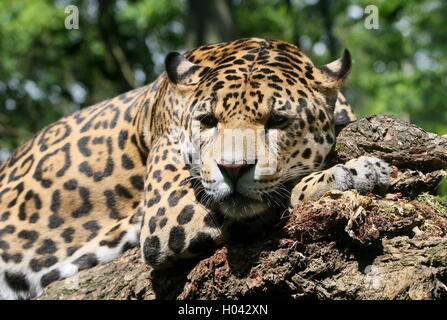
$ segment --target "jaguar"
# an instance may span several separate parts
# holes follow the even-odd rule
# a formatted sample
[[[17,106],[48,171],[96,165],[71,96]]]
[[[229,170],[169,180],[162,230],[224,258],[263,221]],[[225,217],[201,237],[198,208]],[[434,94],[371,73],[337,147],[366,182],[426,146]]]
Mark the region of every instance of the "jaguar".
[[[165,58],[165,70],[154,82],[79,111],[45,127],[15,151],[0,167],[0,299],[29,299],[40,295],[45,287],[55,281],[69,277],[84,269],[113,260],[130,248],[140,246],[143,261],[155,270],[175,266],[176,262],[205,254],[245,231],[244,225],[262,227],[290,205],[297,205],[304,200],[320,196],[330,190],[354,189],[364,193],[388,185],[390,167],[381,159],[362,157],[328,168],[326,159],[335,143],[335,128],[356,119],[351,108],[340,91],[350,72],[352,63],[349,51],[345,49],[342,57],[326,65],[317,66],[295,45],[280,40],[248,38],[229,42],[204,45],[183,54],[172,52]]]

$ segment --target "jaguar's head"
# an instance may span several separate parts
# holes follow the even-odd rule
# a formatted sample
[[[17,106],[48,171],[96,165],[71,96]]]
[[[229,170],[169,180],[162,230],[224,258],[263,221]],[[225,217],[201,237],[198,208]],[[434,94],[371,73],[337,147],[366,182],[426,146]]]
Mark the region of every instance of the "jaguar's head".
[[[257,39],[246,39],[233,42],[208,46],[196,49],[183,56],[177,53],[170,53],[166,59],[166,72],[173,90],[178,96],[184,112],[181,118],[183,151],[191,165],[193,174],[201,183],[205,202],[217,204],[223,213],[234,217],[260,214],[273,205],[287,204],[288,195],[287,184],[322,167],[325,159],[335,141],[333,115],[338,90],[343,84],[351,69],[350,53],[346,50],[341,58],[325,66],[316,67],[308,57],[295,46],[281,41]]]

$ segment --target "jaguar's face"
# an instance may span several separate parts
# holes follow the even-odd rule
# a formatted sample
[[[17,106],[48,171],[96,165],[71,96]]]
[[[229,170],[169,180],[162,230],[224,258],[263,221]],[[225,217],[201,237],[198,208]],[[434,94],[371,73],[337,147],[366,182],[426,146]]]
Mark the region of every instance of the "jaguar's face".
[[[218,205],[223,213],[234,217],[260,214],[270,207],[284,205],[288,199],[288,191],[285,184],[321,168],[325,158],[334,143],[333,109],[332,92],[318,89],[318,79],[322,70],[314,67],[310,60],[297,50],[295,55],[275,50],[263,50],[258,55],[236,52],[227,67],[206,68],[184,97],[185,104],[188,108],[188,114],[184,119],[189,139],[185,139],[184,149],[192,161],[192,173],[200,180],[203,187],[204,201]]]

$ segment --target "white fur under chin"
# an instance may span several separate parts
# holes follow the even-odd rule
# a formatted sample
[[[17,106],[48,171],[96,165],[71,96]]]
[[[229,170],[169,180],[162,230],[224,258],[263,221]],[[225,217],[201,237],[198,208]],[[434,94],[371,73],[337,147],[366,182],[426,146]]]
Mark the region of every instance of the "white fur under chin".
[[[253,199],[248,201],[251,203],[240,206],[233,205],[231,202],[233,200],[229,199],[220,203],[219,209],[224,216],[230,217],[235,220],[239,220],[250,217],[260,215],[267,211],[269,207],[266,203],[260,202],[255,202]]]
[[[218,203],[218,207],[222,214],[236,219],[240,219],[261,214],[267,210],[269,206],[262,202],[258,195],[253,192],[248,193],[244,192],[239,192],[239,187],[238,190],[240,199],[236,199],[232,196],[233,190],[232,184],[225,181],[219,182],[215,183],[210,186],[203,182],[207,194],[213,198],[216,203]]]

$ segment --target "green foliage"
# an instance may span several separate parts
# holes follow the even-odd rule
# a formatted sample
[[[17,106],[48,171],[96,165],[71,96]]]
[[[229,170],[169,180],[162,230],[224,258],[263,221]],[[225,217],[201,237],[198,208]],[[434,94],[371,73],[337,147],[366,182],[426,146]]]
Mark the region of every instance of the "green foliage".
[[[438,191],[439,195],[440,196],[444,198],[447,203],[447,177],[445,177],[442,181],[441,183]]]
[[[0,5],[0,150],[12,150],[41,128],[67,114],[151,81],[163,70],[163,58],[171,50],[185,51],[193,46],[185,39],[201,39],[189,36],[200,31],[190,23],[191,17],[201,18],[191,14],[192,3],[199,0],[110,0],[106,1],[58,0],[1,0]],[[344,91],[359,115],[371,113],[393,113],[422,126],[427,130],[443,134],[447,133],[447,35],[444,24],[447,13],[447,2],[439,0],[404,1],[396,0],[359,0],[355,1],[305,0],[230,0],[219,2],[212,17],[231,12],[236,38],[255,36],[282,39],[297,44],[318,64],[328,63],[339,55],[344,47],[349,48],[354,59],[353,72]],[[78,6],[80,13],[79,30],[66,30],[64,24],[67,14],[64,10],[69,3]],[[379,13],[379,30],[368,30],[364,24],[366,14],[362,11],[370,4],[378,5]],[[221,9],[228,5],[227,11]]]
[[[432,195],[428,193],[422,193],[415,199],[429,206],[434,209],[438,212],[446,216],[447,218],[447,198],[445,197],[440,196]]]
[[[378,1],[380,16],[380,30],[365,30],[360,24],[348,24],[350,30],[347,34],[346,46],[350,47],[355,60],[353,73],[349,83],[354,97],[354,105],[361,114],[389,112],[404,117],[428,130],[442,134],[447,133],[447,108],[445,104],[447,97],[446,87],[447,83],[447,57],[445,53],[447,49],[447,34],[442,24],[443,19],[447,14],[447,6],[445,2],[429,0],[413,2],[389,1]],[[368,5],[370,1],[360,1],[364,5]]]

